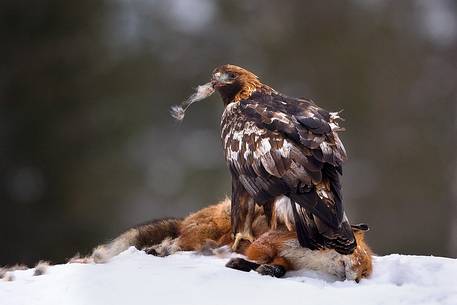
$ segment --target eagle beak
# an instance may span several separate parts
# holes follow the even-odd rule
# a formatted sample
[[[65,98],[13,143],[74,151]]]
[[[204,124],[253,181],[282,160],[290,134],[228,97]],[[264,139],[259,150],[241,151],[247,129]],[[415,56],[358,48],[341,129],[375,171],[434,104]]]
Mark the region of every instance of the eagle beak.
[[[224,82],[223,81],[221,72],[216,72],[215,74],[214,72],[211,82],[213,85],[213,87],[217,89],[218,88],[222,86]]]
[[[221,72],[216,72],[213,76],[214,79],[220,81],[221,81]]]
[[[219,72],[217,72],[213,74],[212,81],[214,83],[214,87],[217,88],[218,88],[231,83],[231,82],[227,73]]]

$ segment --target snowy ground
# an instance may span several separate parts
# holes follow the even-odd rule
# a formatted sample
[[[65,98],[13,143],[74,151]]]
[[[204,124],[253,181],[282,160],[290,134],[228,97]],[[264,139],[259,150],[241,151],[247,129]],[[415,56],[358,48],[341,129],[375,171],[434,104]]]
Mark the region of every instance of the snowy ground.
[[[20,305],[125,304],[187,304],[209,305],[238,304],[260,305],[274,304],[349,304],[457,304],[457,259],[433,257],[394,255],[375,258],[374,273],[370,279],[363,280],[358,285],[354,282],[339,282],[320,274],[309,272],[298,272],[288,273],[286,278],[278,279],[260,275],[254,272],[246,273],[223,267],[227,259],[200,256],[192,253],[181,253],[162,258],[147,255],[143,252],[130,248],[106,264],[69,264],[50,267],[44,276],[32,276],[34,269],[14,272],[15,282],[0,281],[0,305]]]

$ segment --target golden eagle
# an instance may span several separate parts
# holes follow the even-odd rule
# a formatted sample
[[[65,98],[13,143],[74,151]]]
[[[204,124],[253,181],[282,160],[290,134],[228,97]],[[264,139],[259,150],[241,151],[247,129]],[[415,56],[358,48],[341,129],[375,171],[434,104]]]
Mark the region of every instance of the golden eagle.
[[[252,222],[256,203],[262,206],[270,218],[277,202],[287,199],[288,211],[292,214],[298,239],[302,246],[312,249],[331,248],[343,254],[350,254],[355,250],[356,242],[351,227],[343,209],[340,178],[342,174],[342,165],[346,158],[345,149],[336,132],[342,129],[338,125],[339,116],[337,112],[329,112],[319,107],[311,100],[287,96],[260,82],[257,76],[243,68],[233,65],[223,65],[213,71],[211,81],[205,85],[199,86],[197,92],[182,105],[172,109],[172,115],[179,119],[183,118],[185,109],[193,102],[204,98],[216,91],[220,94],[225,106],[221,121],[221,137],[226,159],[232,178],[232,201],[231,208],[232,232],[235,236],[234,249],[242,239],[253,241]]]

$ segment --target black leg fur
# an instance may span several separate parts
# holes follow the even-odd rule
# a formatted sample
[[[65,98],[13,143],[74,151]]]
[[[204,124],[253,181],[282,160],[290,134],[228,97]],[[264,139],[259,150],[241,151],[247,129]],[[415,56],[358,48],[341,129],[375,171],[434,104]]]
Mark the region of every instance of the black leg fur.
[[[256,270],[260,265],[256,263],[248,261],[242,258],[234,258],[230,260],[229,261],[225,266],[227,266],[226,267],[242,271],[248,272],[252,270]]]
[[[268,275],[270,276],[279,278],[284,276],[286,272],[285,268],[283,266],[277,265],[263,264],[256,268],[256,272],[263,275]]]
[[[150,248],[144,248],[144,250],[146,253],[147,254],[155,256],[159,256],[158,252],[152,247],[148,247]]]

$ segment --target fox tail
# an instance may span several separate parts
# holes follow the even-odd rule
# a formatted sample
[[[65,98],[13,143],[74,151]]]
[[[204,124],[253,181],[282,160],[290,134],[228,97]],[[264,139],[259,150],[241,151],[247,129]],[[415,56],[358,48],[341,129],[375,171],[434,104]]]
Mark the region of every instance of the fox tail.
[[[96,247],[90,256],[82,258],[77,256],[69,260],[70,263],[87,263],[91,262],[98,263],[104,263],[108,261],[113,257],[133,246],[140,250],[153,245],[159,244],[166,239],[175,238],[179,236],[181,221],[183,220],[172,218],[155,220],[142,224],[141,224],[129,229],[110,242]]]

